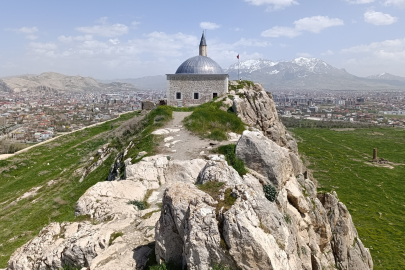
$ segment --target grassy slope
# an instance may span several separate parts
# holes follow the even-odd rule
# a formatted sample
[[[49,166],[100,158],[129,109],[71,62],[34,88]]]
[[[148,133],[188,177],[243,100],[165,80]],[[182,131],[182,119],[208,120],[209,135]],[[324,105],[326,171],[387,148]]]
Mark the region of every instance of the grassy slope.
[[[335,131],[324,129],[309,129],[297,128],[292,130],[297,137],[300,152],[304,154],[310,163],[309,168],[314,170],[314,178],[318,180],[321,186],[327,190],[335,189],[341,201],[345,203],[351,214],[359,235],[365,246],[370,248],[374,263],[374,269],[405,269],[405,204],[404,200],[405,188],[404,178],[405,172],[405,131],[396,129],[383,128],[365,129],[358,129],[354,131]],[[378,148],[378,156],[385,158],[392,162],[399,163],[394,169],[370,166],[367,160],[371,160],[373,148]]]
[[[139,113],[129,113],[122,116],[118,119],[59,138],[49,143],[34,148],[26,152],[0,162],[0,267],[5,267],[12,252],[37,234],[42,227],[53,221],[74,221],[74,210],[77,200],[86,190],[97,182],[105,180],[116,153],[112,153],[110,157],[97,169],[86,177],[82,184],[78,181],[81,175],[73,173],[77,168],[82,167],[91,156],[95,155],[96,150],[114,138],[120,125]],[[34,187],[42,187],[35,196],[15,202],[17,198]],[[55,184],[48,186],[47,183],[51,180],[56,180]],[[111,124],[115,126],[111,131]]]
[[[201,136],[220,141],[222,140],[226,140],[227,138],[226,132],[232,132],[241,133],[245,130],[244,125],[240,118],[234,113],[229,111],[225,111],[221,110],[222,101],[218,101],[216,102],[207,102],[193,109],[193,113],[189,116],[185,118],[184,123],[185,127],[189,130]]]

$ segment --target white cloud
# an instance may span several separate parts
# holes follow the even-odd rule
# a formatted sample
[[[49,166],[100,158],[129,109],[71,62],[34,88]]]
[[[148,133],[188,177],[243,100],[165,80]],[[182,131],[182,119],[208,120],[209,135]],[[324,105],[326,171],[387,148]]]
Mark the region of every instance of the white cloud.
[[[200,41],[200,36],[190,35],[182,33],[151,32],[130,40],[126,39],[113,37],[108,39],[94,37],[90,35],[72,36],[59,36],[55,42],[45,43],[31,42],[29,46],[28,57],[32,62],[34,67],[54,70],[63,73],[82,73],[99,77],[135,77],[171,73],[175,72],[176,68],[186,59],[198,54],[198,45]],[[238,54],[244,59],[250,59],[263,58],[263,55],[247,48],[262,48],[272,46],[269,41],[257,39],[241,38],[235,42],[229,43],[213,38],[208,40],[208,55],[214,59],[224,68],[235,62]]]
[[[320,54],[323,56],[330,55],[334,55],[334,52],[330,50],[328,50],[325,52]]]
[[[307,31],[315,33],[319,33],[322,30],[329,27],[336,26],[344,25],[344,23],[341,19],[335,18],[330,19],[328,16],[314,16],[312,17],[308,17],[298,20],[294,22],[295,26],[296,29],[300,31]]]
[[[405,7],[405,0],[385,0],[384,3],[385,6],[392,6],[390,5],[397,6],[403,8]]]
[[[15,29],[10,29],[13,31],[19,33],[28,34],[32,34],[36,32],[38,32],[38,28],[36,27],[21,27],[23,28]]]
[[[120,43],[119,39],[115,38],[117,39],[109,39],[109,42],[114,45],[118,45]]]
[[[283,36],[291,38],[298,36],[302,34],[301,32],[294,28],[289,27],[285,27],[275,26],[270,29],[266,30],[261,33],[261,36],[266,37],[281,37]]]
[[[133,21],[131,24],[132,27],[134,28],[141,23],[137,21]]]
[[[351,4],[368,4],[373,2],[376,0],[344,0],[347,2]]]
[[[61,35],[63,36],[59,36],[58,39],[59,41],[65,43],[69,43],[73,41],[81,41],[92,40],[93,38],[93,36],[92,35],[74,36],[67,36]]]
[[[241,31],[242,31],[242,29],[237,27],[233,28],[231,28],[229,29],[236,32]]]
[[[299,57],[303,57],[308,58],[312,57],[312,55],[308,53],[303,53],[299,52],[295,54]]]
[[[344,25],[343,21],[337,18],[333,18],[331,19],[327,16],[315,16],[311,17],[306,17],[301,19],[294,22],[295,28],[289,27],[284,27],[276,26],[270,29],[264,31],[260,34],[264,37],[280,37],[282,36],[292,38],[301,35],[303,31],[308,31],[314,33],[319,33],[324,29],[334,26]]]
[[[200,28],[205,29],[211,30],[216,29],[221,27],[221,26],[215,23],[209,22],[201,22],[200,24]]]
[[[29,45],[31,48],[38,49],[49,50],[53,50],[57,49],[57,45],[53,43],[46,43],[34,42],[30,42]]]
[[[373,42],[369,44],[365,44],[352,47],[341,50],[341,53],[343,57],[345,67],[354,71],[352,72],[363,73],[361,75],[370,75],[370,74],[386,72],[393,73],[397,73],[402,70],[405,64],[405,38],[402,39],[386,40],[378,42]]]
[[[396,17],[390,16],[392,15],[381,13],[383,12],[377,12],[372,10],[364,13],[364,18],[365,22],[370,23],[376,25],[389,25],[394,23],[398,21],[398,18]]]
[[[88,34],[101,36],[106,37],[113,37],[123,35],[128,33],[129,27],[124,24],[117,23],[115,24],[109,24],[107,21],[107,17],[103,17],[96,21],[99,23],[98,25],[82,27],[77,27],[76,30]]]
[[[249,39],[241,38],[241,39],[233,44],[233,46],[238,46],[261,47],[266,47],[271,46],[271,43],[266,41],[263,41],[255,39]]]
[[[341,50],[342,53],[367,53],[378,54],[381,52],[397,53],[401,53],[401,55],[404,49],[405,51],[405,39],[397,39],[393,40],[387,40],[380,42],[374,42],[367,45],[360,45],[348,48]]]
[[[297,2],[293,0],[244,0],[244,1],[257,6],[265,5],[270,6],[265,10],[269,11],[272,10],[276,10],[283,9],[292,5],[298,5],[298,2]]]
[[[30,34],[32,35],[27,35],[26,38],[31,40],[35,40],[39,37],[35,35]]]

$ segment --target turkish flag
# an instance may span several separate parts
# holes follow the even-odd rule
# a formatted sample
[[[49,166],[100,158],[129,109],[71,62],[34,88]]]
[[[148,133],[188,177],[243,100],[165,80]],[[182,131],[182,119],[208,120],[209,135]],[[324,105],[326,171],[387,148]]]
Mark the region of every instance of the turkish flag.
[[[237,56],[237,59],[239,59],[239,53]]]

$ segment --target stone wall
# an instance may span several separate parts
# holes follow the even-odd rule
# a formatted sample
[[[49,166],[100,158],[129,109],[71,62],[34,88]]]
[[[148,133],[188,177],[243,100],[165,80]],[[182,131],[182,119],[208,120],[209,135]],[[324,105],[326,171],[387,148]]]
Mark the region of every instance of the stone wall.
[[[228,74],[168,74],[167,77],[168,84],[167,91],[167,104],[171,106],[190,106],[202,104],[213,99],[213,93],[217,93],[219,97],[223,94],[228,92]],[[176,99],[176,93],[181,92],[181,99]],[[199,99],[194,99],[194,93],[199,93]]]

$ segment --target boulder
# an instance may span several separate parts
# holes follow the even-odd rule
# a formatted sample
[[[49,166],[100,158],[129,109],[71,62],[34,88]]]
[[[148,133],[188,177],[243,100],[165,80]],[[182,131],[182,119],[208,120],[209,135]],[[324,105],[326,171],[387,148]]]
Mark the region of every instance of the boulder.
[[[291,163],[289,152],[286,148],[280,146],[273,141],[264,136],[261,132],[255,131],[250,131],[246,130],[241,137],[236,146],[236,156],[244,162],[246,166],[258,172],[264,176],[274,185],[279,189],[294,173],[293,167]]]
[[[155,155],[157,156],[146,157],[137,163],[126,166],[125,179],[141,183],[147,189],[157,189],[161,185],[167,183],[172,183],[177,181],[194,183],[200,171],[205,165],[206,161],[202,159],[182,160],[169,160],[166,156],[160,155]]]
[[[256,82],[253,87],[241,89],[238,96],[235,96],[233,103],[233,110],[242,120],[245,123],[252,127],[256,127],[263,132],[265,136],[277,143],[278,145],[287,147],[291,150],[297,153],[298,151],[295,141],[292,138],[286,131],[284,125],[279,120],[276,108],[271,94],[265,91],[261,85]]]
[[[145,186],[140,183],[127,180],[121,181],[106,181],[97,183],[86,191],[79,199],[76,205],[75,215],[78,216],[83,215],[87,215],[93,219],[100,221],[113,219],[118,217],[121,218],[125,217],[132,218],[138,213],[133,206],[128,204],[128,201],[135,200],[143,201],[146,191]]]

